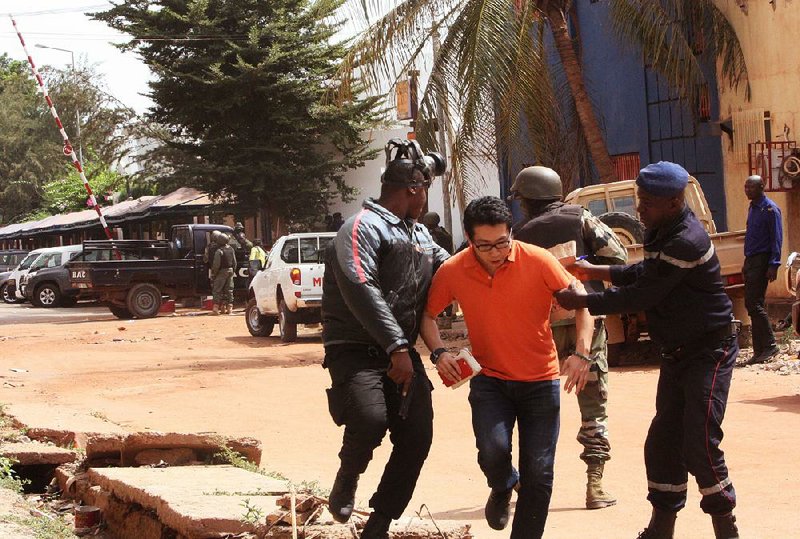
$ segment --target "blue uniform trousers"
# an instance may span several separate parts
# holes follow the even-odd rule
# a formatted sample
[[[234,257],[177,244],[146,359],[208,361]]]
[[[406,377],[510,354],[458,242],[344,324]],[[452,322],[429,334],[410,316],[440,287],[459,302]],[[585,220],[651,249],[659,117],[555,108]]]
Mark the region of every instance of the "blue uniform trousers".
[[[645,459],[649,492],[648,499],[655,508],[676,513],[686,504],[689,472],[696,478],[702,498],[701,509],[708,514],[726,514],[735,507],[736,500],[734,488],[729,476],[723,453],[719,446],[723,436],[721,425],[725,412],[733,368],[739,350],[736,335],[688,345],[675,352],[663,354],[656,400],[656,415],[651,424],[645,445]]]

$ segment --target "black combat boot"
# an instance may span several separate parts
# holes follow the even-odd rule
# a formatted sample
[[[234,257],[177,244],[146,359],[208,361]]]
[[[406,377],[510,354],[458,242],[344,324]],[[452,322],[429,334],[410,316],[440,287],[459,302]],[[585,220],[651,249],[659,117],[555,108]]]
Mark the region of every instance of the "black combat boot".
[[[384,514],[374,509],[361,533],[361,539],[388,539],[388,530],[392,519]]]
[[[492,490],[485,506],[485,516],[488,523],[491,528],[497,530],[503,530],[508,524],[510,513],[510,504],[513,488],[505,490]]]
[[[353,476],[345,473],[340,470],[337,475],[329,496],[329,510],[335,520],[341,523],[345,523],[350,519],[353,509],[358,480],[358,475]]]
[[[711,515],[715,536],[716,539],[739,539],[738,529],[735,523],[736,519],[732,513],[728,513],[723,515]]]
[[[651,519],[647,527],[638,535],[637,539],[674,539],[674,530],[677,513],[665,511],[653,508]]]

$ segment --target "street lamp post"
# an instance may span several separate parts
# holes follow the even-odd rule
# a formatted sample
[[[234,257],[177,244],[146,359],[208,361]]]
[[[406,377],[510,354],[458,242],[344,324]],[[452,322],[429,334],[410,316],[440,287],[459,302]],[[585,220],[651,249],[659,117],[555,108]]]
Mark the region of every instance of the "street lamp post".
[[[76,93],[76,107],[75,111],[76,119],[76,132],[78,144],[78,158],[82,168],[83,165],[82,146],[82,142],[80,122],[80,113],[77,103],[78,97]],[[69,53],[71,56],[71,62],[73,77],[77,91],[78,85],[77,72],[75,67],[74,54],[72,50],[56,47],[48,46],[40,44],[35,44],[35,47],[45,49],[55,50]]]

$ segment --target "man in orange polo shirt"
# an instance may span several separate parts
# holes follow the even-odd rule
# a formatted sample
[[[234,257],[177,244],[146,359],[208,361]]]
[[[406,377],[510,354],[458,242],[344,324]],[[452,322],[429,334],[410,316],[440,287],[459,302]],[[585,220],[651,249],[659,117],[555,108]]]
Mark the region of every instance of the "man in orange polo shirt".
[[[511,237],[511,215],[505,203],[497,197],[484,197],[471,202],[466,209],[463,222],[470,246],[445,262],[434,276],[421,329],[421,333],[439,373],[456,382],[460,377],[456,360],[443,346],[435,320],[436,316],[455,299],[459,302],[469,334],[473,355],[482,367],[481,374],[471,380],[469,399],[480,467],[486,476],[491,492],[485,508],[486,520],[493,529],[503,530],[509,521],[511,495],[517,483],[519,492],[511,535],[512,539],[542,538],[552,490],[554,457],[559,428],[559,363],[549,321],[555,293],[568,287],[575,280],[547,250],[515,241]],[[589,370],[593,321],[586,308],[576,311],[577,340],[575,353],[567,358],[564,367],[566,374],[565,391],[581,390],[586,383]],[[519,423],[519,471],[512,465],[511,450],[514,424]]]

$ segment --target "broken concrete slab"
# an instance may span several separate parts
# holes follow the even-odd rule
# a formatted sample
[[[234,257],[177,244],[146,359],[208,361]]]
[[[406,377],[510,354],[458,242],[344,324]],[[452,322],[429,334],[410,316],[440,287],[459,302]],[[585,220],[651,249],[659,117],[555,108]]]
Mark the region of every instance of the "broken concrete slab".
[[[24,466],[39,465],[51,465],[56,466],[68,463],[73,462],[77,459],[77,455],[75,451],[51,445],[35,442],[21,443],[16,442],[12,443],[3,443],[0,447],[0,454],[15,461],[20,465]]]
[[[266,514],[275,509],[277,497],[288,491],[288,483],[230,466],[196,466],[165,468],[122,468],[90,469],[87,473],[90,484],[99,487],[121,501],[131,504],[136,504],[155,513],[159,521],[179,534],[191,539],[222,537],[226,535],[254,531],[253,525],[242,521],[249,506]]]
[[[135,455],[134,462],[136,466],[166,465],[167,466],[180,466],[189,464],[198,460],[195,451],[189,448],[180,447],[182,448],[158,449],[148,449],[141,451]]]
[[[39,402],[30,402],[22,404],[10,404],[4,410],[5,415],[12,418],[16,426],[25,426],[34,431],[39,431],[46,434],[59,435],[81,433],[85,432],[110,434],[111,433],[124,433],[125,431],[122,427],[100,417],[96,414],[79,412],[67,407],[54,406]],[[28,436],[34,439],[40,439],[29,431]]]
[[[232,438],[212,433],[177,433],[143,432],[139,433],[89,436],[85,443],[86,456],[89,461],[112,458],[118,459],[121,466],[132,466],[137,464],[137,455],[144,451],[152,450],[191,449],[199,460],[210,458],[224,447],[228,448],[238,453],[246,460],[257,465],[260,464],[262,449],[259,441],[248,437]]]

